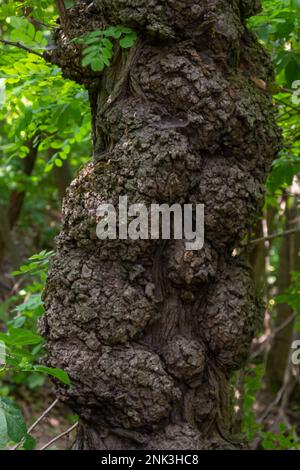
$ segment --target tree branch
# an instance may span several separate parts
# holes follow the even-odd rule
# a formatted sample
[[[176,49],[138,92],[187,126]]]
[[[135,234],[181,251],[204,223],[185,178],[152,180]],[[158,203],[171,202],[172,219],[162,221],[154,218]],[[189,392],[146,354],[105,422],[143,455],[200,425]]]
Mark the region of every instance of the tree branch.
[[[27,432],[27,434],[30,434],[35,428],[49,413],[56,405],[58,403],[58,399],[56,399],[42,414],[30,427]],[[20,442],[15,445],[12,449],[13,450],[17,450],[19,447],[23,442],[23,440],[20,441]]]
[[[58,11],[62,26],[66,26],[68,25],[68,21],[67,10],[64,3],[64,0],[55,0],[56,6]]]
[[[76,422],[76,423],[64,432],[59,435],[58,436],[54,438],[49,442],[39,449],[40,450],[45,450],[51,446],[54,443],[63,437],[68,435],[78,426],[78,422]]]
[[[277,233],[272,234],[266,237],[264,237],[252,240],[250,242],[243,244],[243,246],[247,246],[258,243],[266,241],[268,241],[281,237],[296,233],[300,231],[300,227],[297,227],[295,228]]]
[[[42,54],[18,42],[14,42],[2,39],[0,39],[0,42],[5,45],[9,45],[15,47],[16,47],[25,51],[36,55],[44,59],[46,59],[46,58],[45,54]]]

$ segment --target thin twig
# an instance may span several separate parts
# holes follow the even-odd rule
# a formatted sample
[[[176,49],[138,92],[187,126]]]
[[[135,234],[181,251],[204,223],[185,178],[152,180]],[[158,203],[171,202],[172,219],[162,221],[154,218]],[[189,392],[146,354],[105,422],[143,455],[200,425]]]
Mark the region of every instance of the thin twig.
[[[67,430],[56,437],[54,438],[49,442],[39,449],[40,450],[45,450],[48,448],[57,441],[65,436],[70,434],[78,425],[78,422],[77,422]]]
[[[299,113],[300,115],[300,108],[299,111],[294,110],[292,111],[287,111],[277,115],[276,117],[276,121],[280,121],[296,117]]]
[[[277,334],[297,318],[298,313],[296,312],[283,322],[276,328],[267,336],[263,337],[260,341],[258,346],[258,350],[257,350],[251,354],[251,359],[253,360],[254,359],[261,354],[262,350],[261,349],[266,346],[264,346],[266,342],[268,342],[272,341]]]
[[[23,50],[30,53],[34,54],[44,59],[45,59],[45,56],[42,54],[22,44],[18,42],[14,42],[6,40],[0,39],[0,42],[5,45],[9,45]]]
[[[35,428],[46,415],[56,406],[59,400],[57,398],[40,417],[32,424],[28,430],[28,433],[32,432]]]
[[[264,412],[258,419],[258,423],[263,423],[263,421],[267,418],[271,411],[272,411],[273,407],[277,406],[280,402],[284,393],[286,386],[286,384],[283,384],[283,385],[278,392],[275,398],[267,408]]]
[[[46,27],[50,29],[55,29],[55,26],[51,25],[52,24],[47,24],[41,21],[37,20],[37,19],[30,16],[28,18],[29,22],[30,20],[39,25]]]
[[[239,371],[235,388],[235,392],[234,397],[235,397],[234,408],[235,412],[233,424],[233,431],[235,435],[241,433],[244,414],[244,407],[243,407],[245,391],[245,368]]]
[[[249,242],[242,245],[245,246],[246,246],[262,242],[272,240],[276,238],[277,238],[295,233],[299,232],[300,231],[300,227],[296,227],[298,228],[295,228],[281,232],[276,233],[268,236],[252,240]]]
[[[57,398],[42,414],[29,428],[27,432],[27,434],[30,434],[41,421],[48,415],[51,410],[55,407],[59,400]],[[17,450],[23,441],[22,439],[21,441],[12,448],[12,450]]]
[[[276,333],[278,333],[282,330],[292,322],[294,321],[298,314],[297,312],[293,314],[280,325],[276,328],[274,330],[271,334],[271,336],[272,338],[278,334]]]

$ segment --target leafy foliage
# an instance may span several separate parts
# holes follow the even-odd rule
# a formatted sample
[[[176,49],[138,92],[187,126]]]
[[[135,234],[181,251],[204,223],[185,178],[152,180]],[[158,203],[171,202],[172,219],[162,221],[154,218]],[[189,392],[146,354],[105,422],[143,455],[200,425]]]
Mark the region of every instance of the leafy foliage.
[[[8,442],[12,442],[17,443],[21,441],[27,433],[27,428],[23,417],[20,409],[11,401],[5,398],[0,398],[0,449],[2,449],[6,446]]]
[[[44,311],[41,299],[41,292],[29,296],[25,302],[15,308],[17,314],[15,318],[8,323],[7,333],[0,333],[0,340],[6,345],[6,363],[2,368],[1,373],[18,371],[29,372],[37,372],[51,375],[67,385],[71,384],[67,374],[63,371],[59,369],[46,367],[35,363],[42,353],[43,338],[32,330],[36,328],[37,319],[42,315]],[[35,292],[37,287],[41,290],[43,289],[48,267],[49,258],[53,253],[44,251],[31,257],[29,263],[21,267],[16,273],[18,275],[25,273],[40,277],[40,283],[35,285]],[[25,327],[28,322],[29,329]]]
[[[64,79],[59,68],[45,62],[42,58],[13,47],[0,44],[0,120],[1,124],[0,139],[0,198],[6,206],[11,191],[26,191],[30,204],[26,206],[29,226],[36,223],[47,226],[47,213],[42,209],[46,206],[59,208],[58,188],[53,184],[53,170],[68,165],[71,174],[86,161],[91,152],[90,138],[91,124],[87,92],[73,82]],[[53,2],[26,2],[33,13],[25,18],[22,3],[11,1],[5,1],[1,4],[0,19],[1,27],[0,32],[4,39],[21,42],[26,46],[42,52],[51,45],[52,26],[56,17]],[[38,152],[33,175],[24,174],[22,161],[29,155],[31,144]],[[44,23],[35,27],[30,20],[33,16]],[[45,235],[50,241],[55,233],[49,229]]]
[[[66,385],[70,385],[70,380],[68,374],[59,368],[51,368],[37,363],[43,355],[43,338],[36,333],[36,323],[38,319],[44,312],[43,304],[41,300],[41,293],[44,287],[47,273],[49,260],[53,253],[44,251],[31,257],[28,263],[22,266],[19,271],[14,272],[17,276],[26,274],[34,277],[35,279],[32,285],[28,289],[25,301],[15,307],[16,316],[12,320],[8,321],[7,331],[4,333],[0,332],[0,340],[5,346],[5,356],[6,360],[0,369],[0,378],[6,376],[14,377],[17,382],[20,380],[19,373],[23,381],[22,374],[32,374],[34,379],[37,374],[50,375]],[[27,431],[23,416],[19,409],[12,401],[5,398],[0,398],[0,448],[5,446],[10,442],[23,442],[24,449],[29,450],[35,447],[35,442],[32,437],[27,435]]]
[[[297,331],[300,331],[300,272],[296,272],[292,274],[292,284],[284,293],[277,296],[276,299],[277,304],[287,303],[294,311],[297,314],[296,319],[295,327]]]
[[[250,24],[268,49],[272,56],[276,67],[277,77],[277,83],[291,86],[292,82],[300,77],[300,45],[299,41],[300,9],[300,4],[299,0],[270,0],[264,2],[264,10],[262,14],[251,19]]]
[[[114,27],[112,26],[104,30],[97,30],[89,33],[80,38],[75,39],[76,43],[84,45],[82,64],[84,67],[89,66],[94,72],[103,71],[105,67],[110,65],[113,57],[113,50],[114,46],[112,41],[110,39],[118,40],[120,47],[125,49],[133,46],[137,38],[137,34],[130,28],[118,25]]]
[[[261,389],[262,382],[265,372],[265,368],[264,364],[257,365],[253,364],[247,368],[244,386],[245,397],[243,405],[244,416],[243,423],[243,431],[249,442],[253,442],[253,440],[259,438],[261,443],[261,447],[265,450],[299,450],[300,446],[300,441],[296,431],[295,427],[288,428],[284,422],[279,423],[277,432],[269,432],[264,429],[264,424],[257,421],[257,418],[254,409],[257,394]]]
[[[277,90],[274,96],[279,112],[278,124],[282,127],[286,147],[282,151],[278,160],[274,162],[273,169],[268,181],[268,191],[267,204],[275,205],[274,196],[278,196],[282,191],[290,186],[295,175],[299,174],[300,166],[300,146],[299,137],[300,133],[299,118],[299,108],[296,103],[300,88],[297,83],[300,78],[300,0],[264,0],[263,5],[263,13],[250,19],[250,26],[256,32],[260,39],[271,55],[276,71]]]

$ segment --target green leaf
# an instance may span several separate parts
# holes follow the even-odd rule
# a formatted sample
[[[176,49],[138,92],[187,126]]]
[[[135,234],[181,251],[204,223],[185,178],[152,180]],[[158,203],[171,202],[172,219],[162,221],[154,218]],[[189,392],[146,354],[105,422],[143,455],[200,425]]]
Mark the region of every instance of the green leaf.
[[[105,38],[103,38],[101,42],[102,45],[107,49],[111,51],[113,50],[113,44],[109,39]]]
[[[63,166],[63,162],[62,161],[60,158],[56,158],[54,162],[57,167],[61,167]]]
[[[90,33],[88,33],[87,37],[89,38],[93,38],[102,36],[103,33],[102,30],[96,30]]]
[[[83,55],[85,56],[90,54],[93,55],[97,55],[99,52],[99,44],[96,45],[92,46],[90,46],[88,47],[83,50]]]
[[[0,333],[0,339],[6,344],[12,346],[21,346],[38,344],[44,341],[42,337],[28,330],[17,328],[10,327],[8,330],[8,333]]]
[[[36,441],[31,435],[27,434],[24,441],[23,446],[24,450],[34,450],[36,447]]]
[[[83,39],[83,43],[88,45],[95,44],[99,44],[101,38],[99,37],[87,37],[84,41]]]
[[[113,26],[103,30],[98,30],[83,36],[83,41],[88,47],[84,48],[82,53],[83,57],[82,62],[83,67],[90,66],[92,70],[96,72],[103,71],[105,67],[110,65],[110,62],[113,56],[113,43],[107,38],[120,39],[120,46],[123,48],[130,48],[135,42],[137,38],[137,34],[130,28],[122,26]]]
[[[93,71],[97,72],[98,71],[102,71],[104,69],[105,65],[102,57],[97,57],[99,58],[94,58],[91,63],[91,67]]]
[[[107,58],[103,56],[103,59],[102,57],[104,65],[109,66],[110,64],[110,60]]]
[[[116,27],[110,27],[103,31],[103,35],[107,36],[105,37],[110,37],[115,39],[119,39],[121,37],[122,33],[121,29]]]
[[[0,450],[5,448],[8,439],[7,428],[7,424],[4,410],[0,407]]]
[[[16,307],[15,310],[16,311],[20,313],[35,310],[41,307],[43,304],[41,297],[41,293],[37,293],[39,294],[33,294],[24,302]]]
[[[16,404],[9,400],[5,398],[0,398],[0,410],[4,413],[6,421],[7,429],[7,435],[10,440],[17,443],[21,441],[23,437],[27,434],[27,427],[20,409]],[[3,414],[2,415],[2,427],[3,425]]]
[[[123,48],[130,48],[135,44],[137,36],[134,34],[130,35],[128,35],[124,37],[124,38],[120,40],[120,46]]]
[[[107,60],[110,61],[113,55],[113,54],[112,50],[105,48],[102,51],[102,58]]]
[[[16,317],[13,321],[13,325],[15,328],[19,328],[23,327],[26,321],[26,317],[24,316],[20,316]]]
[[[50,145],[51,148],[56,149],[60,149],[62,146],[62,142],[58,141],[53,141]]]
[[[297,59],[294,55],[286,67],[285,72],[286,79],[288,86],[291,86],[292,83],[299,78],[300,74],[300,67]]]
[[[37,365],[33,366],[33,371],[44,373],[49,375],[59,380],[66,385],[70,385],[71,383],[70,379],[67,373],[64,371],[58,368],[51,368],[41,365]]]
[[[86,56],[82,59],[82,66],[87,66],[91,65],[92,62],[95,58],[95,54],[90,54]]]

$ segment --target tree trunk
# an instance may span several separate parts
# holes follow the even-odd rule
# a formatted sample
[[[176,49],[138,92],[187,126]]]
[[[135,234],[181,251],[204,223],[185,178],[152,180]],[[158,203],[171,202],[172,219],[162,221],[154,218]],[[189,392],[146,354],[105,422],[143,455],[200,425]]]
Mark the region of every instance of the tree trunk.
[[[7,217],[6,209],[0,204],[0,218],[1,222],[0,227],[0,266],[3,261],[5,257],[6,251],[11,249],[12,245],[11,235],[10,231],[9,224]]]
[[[54,166],[52,170],[54,184],[57,188],[60,199],[62,201],[66,194],[66,191],[72,180],[72,173],[70,165],[68,160],[63,160],[63,163],[61,167]],[[48,152],[49,161],[57,151],[57,150],[50,148]]]
[[[25,191],[15,190],[10,193],[7,209],[0,205],[0,219],[1,223],[0,230],[0,266],[5,258],[8,249],[13,265],[17,267],[20,262],[20,257],[18,253],[18,249],[13,239],[12,230],[19,218],[23,206],[26,193]],[[23,161],[23,174],[28,177],[32,174],[35,164],[37,156],[37,145],[34,145],[34,138],[29,141],[25,144],[29,147],[29,153]]]
[[[66,191],[72,180],[72,178],[71,169],[68,161],[64,159],[62,167],[53,166],[53,175],[54,183],[58,190],[58,193],[61,201],[65,197]]]
[[[275,395],[283,385],[286,372],[291,352],[291,346],[293,338],[295,320],[292,308],[287,304],[282,303],[277,306],[277,315],[274,327],[276,332],[267,359],[265,383],[267,392],[270,392]],[[278,293],[282,295],[291,284],[291,273],[300,271],[300,233],[296,233],[287,235],[282,238],[280,254],[280,261],[278,281]],[[286,210],[286,220],[285,229],[288,230],[295,226],[295,222],[298,218],[298,211],[297,202],[294,197],[292,207],[288,207],[288,200]]]
[[[263,240],[256,243],[253,249],[249,255],[249,261],[252,268],[253,274],[253,279],[258,290],[263,291],[267,297],[266,269],[267,249],[265,242]],[[255,228],[253,236],[256,240],[260,239],[264,237],[263,224],[263,220],[259,220]]]
[[[20,259],[17,246],[14,241],[10,227],[6,209],[0,203],[0,222],[1,220],[0,227],[0,266],[5,261],[7,253],[9,253],[12,264],[14,267],[18,267],[20,263]]]
[[[74,449],[206,449],[236,447],[229,425],[228,384],[231,372],[244,364],[253,335],[261,324],[263,309],[256,296],[248,266],[240,259],[232,255],[234,248],[251,228],[262,205],[266,175],[280,145],[280,136],[276,128],[272,100],[260,84],[273,79],[272,66],[255,38],[245,27],[245,18],[257,10],[258,1],[198,0],[168,1],[162,9],[160,1],[95,0],[93,6],[79,1],[68,13],[68,30],[56,34],[57,48],[52,51],[52,60],[63,68],[65,76],[85,84],[89,90],[93,123],[94,161],[86,166],[69,188],[63,210],[64,220],[63,229],[57,240],[57,253],[51,268],[45,293],[46,312],[40,327],[47,340],[48,364],[60,367],[69,372],[73,384],[68,389],[57,383],[57,396],[70,404],[80,417],[80,427]],[[180,203],[204,203],[206,239],[202,251],[185,251],[184,241],[136,240],[99,241],[96,236],[96,210],[100,203],[111,203],[117,208],[120,195],[127,195],[129,203]],[[116,50],[114,63],[100,75],[82,67],[79,48],[65,39],[112,24],[124,24],[136,28],[140,41],[130,50]]]
[[[7,214],[11,230],[15,225],[19,218],[24,202],[26,193],[25,190],[15,190],[11,192],[8,205]],[[26,144],[29,149],[29,151],[27,155],[22,162],[23,166],[22,172],[25,177],[30,177],[34,169],[38,153],[38,144],[34,141],[36,140],[36,136],[29,140]]]

